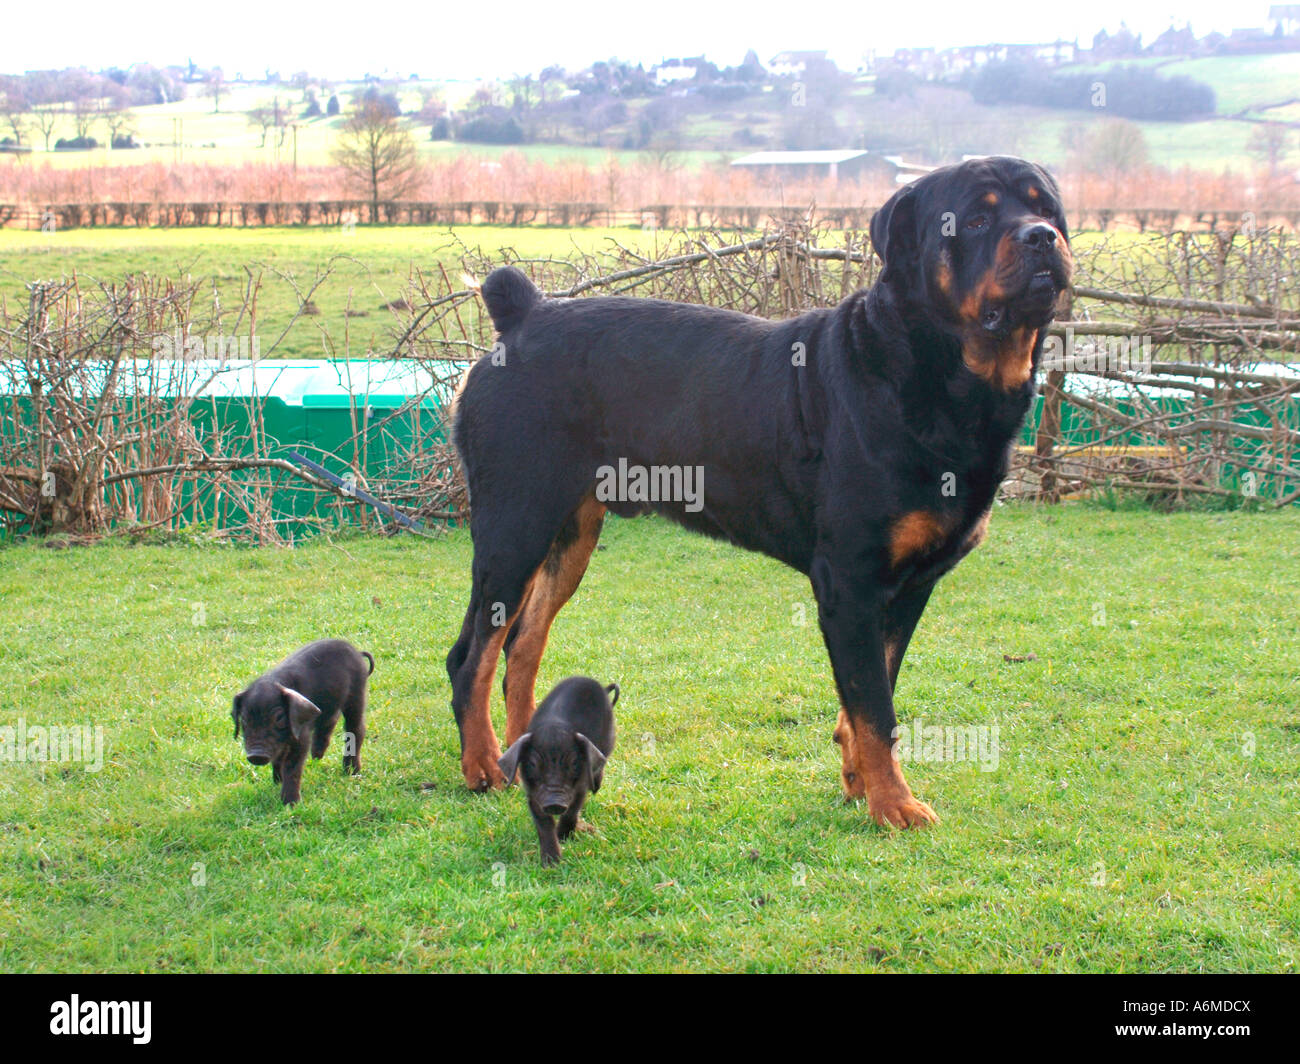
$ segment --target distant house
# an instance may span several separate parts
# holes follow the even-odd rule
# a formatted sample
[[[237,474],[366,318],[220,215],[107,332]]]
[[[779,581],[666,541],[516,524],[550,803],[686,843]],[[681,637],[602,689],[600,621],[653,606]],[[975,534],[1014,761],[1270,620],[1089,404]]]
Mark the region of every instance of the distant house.
[[[1229,43],[1233,45],[1260,44],[1271,41],[1271,36],[1267,30],[1256,27],[1247,27],[1245,28],[1235,28],[1230,31],[1228,38]]]
[[[849,180],[867,177],[882,177],[895,183],[905,183],[932,168],[918,164],[906,163],[901,157],[860,149],[799,151],[759,151],[732,161],[730,165],[756,174],[765,179],[784,178],[792,180]]]
[[[1270,7],[1268,21],[1280,27],[1282,35],[1291,36],[1300,30],[1300,4],[1292,4],[1290,5],[1274,5]]]
[[[802,77],[810,64],[818,64],[826,59],[827,51],[784,51],[779,53],[768,62],[768,71],[772,77]]]

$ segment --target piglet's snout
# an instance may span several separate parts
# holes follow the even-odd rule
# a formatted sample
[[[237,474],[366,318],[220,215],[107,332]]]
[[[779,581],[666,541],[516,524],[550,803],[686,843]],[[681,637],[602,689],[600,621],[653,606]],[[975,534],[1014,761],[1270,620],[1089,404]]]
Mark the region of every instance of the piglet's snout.
[[[537,803],[544,813],[554,816],[562,815],[568,808],[571,803],[571,795],[562,790],[550,788],[541,789],[537,796]]]
[[[270,762],[270,758],[265,754],[258,752],[251,752],[247,754],[247,759],[249,763],[255,766],[264,766]]]

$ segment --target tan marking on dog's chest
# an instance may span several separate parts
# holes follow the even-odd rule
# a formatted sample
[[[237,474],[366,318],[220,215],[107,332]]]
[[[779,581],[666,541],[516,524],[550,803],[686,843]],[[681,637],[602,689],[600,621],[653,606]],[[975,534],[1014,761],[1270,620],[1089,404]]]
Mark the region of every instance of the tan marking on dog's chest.
[[[889,545],[891,565],[896,567],[909,558],[932,551],[943,543],[948,534],[946,525],[939,514],[925,510],[915,510],[904,514],[892,523]]]
[[[1038,337],[1038,329],[1021,328],[1012,331],[1010,335],[999,340],[976,336],[968,338],[962,345],[962,356],[965,366],[993,387],[1007,392],[1029,381],[1033,371],[1033,353]]]

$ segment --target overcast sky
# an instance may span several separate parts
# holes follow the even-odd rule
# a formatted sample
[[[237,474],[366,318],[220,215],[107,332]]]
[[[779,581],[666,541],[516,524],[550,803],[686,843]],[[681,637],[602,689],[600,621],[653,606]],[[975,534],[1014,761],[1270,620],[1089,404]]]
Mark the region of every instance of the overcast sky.
[[[1088,43],[1097,28],[1117,29],[1122,19],[1149,40],[1170,25],[1190,22],[1196,34],[1265,24],[1268,3],[1193,0],[1181,4],[1128,2],[1050,4],[927,3],[923,0],[731,0],[722,4],[713,0],[536,0],[386,1],[372,5],[338,2],[285,4],[270,0],[230,0],[201,4],[162,0],[137,0],[116,4],[66,0],[56,6],[28,3],[7,4],[0,44],[0,72],[82,65],[95,69],[141,62],[222,65],[227,77],[260,75],[269,67],[286,76],[300,69],[339,80],[369,73],[444,79],[493,78],[538,71],[551,63],[577,69],[596,59],[615,57],[649,65],[669,56],[704,54],[720,66],[739,63],[747,48],[754,48],[763,62],[782,49],[826,49],[842,68],[854,68],[868,51],[889,52],[898,47],[1049,41],[1058,37]]]

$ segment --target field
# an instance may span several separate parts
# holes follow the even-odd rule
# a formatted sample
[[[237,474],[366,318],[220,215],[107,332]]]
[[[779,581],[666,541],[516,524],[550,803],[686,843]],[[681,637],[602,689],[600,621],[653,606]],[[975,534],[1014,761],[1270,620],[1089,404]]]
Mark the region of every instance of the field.
[[[568,257],[576,250],[597,254],[613,240],[652,253],[665,237],[637,229],[359,226],[349,234],[336,227],[272,227],[249,229],[87,229],[53,233],[0,229],[0,300],[14,313],[27,308],[26,284],[34,279],[78,277],[86,284],[119,280],[128,273],[147,273],[161,278],[210,278],[225,308],[241,306],[248,279],[245,266],[263,277],[258,329],[264,352],[279,357],[308,358],[343,353],[345,331],[352,357],[387,354],[406,319],[383,306],[402,297],[418,271],[440,283],[439,264],[448,267],[453,287],[460,287],[458,259],[465,248],[481,249],[495,260],[506,247],[525,257]],[[299,303],[293,283],[305,294],[319,274],[332,264],[333,272],[312,298],[321,315],[299,318],[274,353],[266,349],[291,321]],[[327,350],[326,332],[335,346]]]
[[[386,356],[409,317],[384,307],[405,295],[420,272],[436,291],[442,283],[441,266],[454,289],[461,285],[460,255],[468,249],[497,264],[508,249],[512,257],[570,259],[576,252],[599,255],[617,243],[651,257],[679,250],[678,234],[631,228],[357,226],[350,234],[335,227],[84,229],[50,233],[0,228],[0,307],[20,316],[27,308],[26,285],[33,280],[77,277],[83,285],[119,281],[127,274],[203,279],[205,292],[216,289],[226,309],[242,305],[250,270],[264,282],[258,300],[258,333],[266,356],[290,358]],[[1081,271],[1078,283],[1089,283],[1086,270],[1152,269],[1143,255],[1144,242],[1159,252],[1161,237],[1128,233],[1083,233],[1071,237]],[[298,291],[306,293],[328,267],[332,272],[312,297],[320,314],[291,321],[299,305]],[[1099,239],[1110,249],[1101,256],[1087,254]],[[288,326],[288,332],[273,352],[268,347]],[[835,244],[834,234],[823,243]]]
[[[182,540],[55,550],[33,542],[0,555],[0,699],[6,721],[103,727],[104,766],[0,763],[0,970],[846,970],[1187,971],[1294,970],[1300,950],[1300,839],[1296,781],[1300,597],[1293,564],[1300,514],[1184,513],[1006,506],[996,513],[989,542],[940,585],[899,680],[902,721],[1000,728],[997,770],[966,762],[912,763],[908,778],[944,819],[932,831],[888,834],[839,797],[837,748],[829,740],[837,707],[806,581],[774,563],[651,521],[611,521],[583,588],[556,624],[541,686],[578,671],[621,683],[619,746],[586,814],[595,831],[574,837],[559,868],[542,869],[519,791],[477,797],[462,789],[442,661],[467,596],[469,540],[462,531],[437,539],[322,539],[293,551],[247,550]],[[291,647],[327,632],[348,637],[377,656],[365,774],[343,778],[335,753],[306,769],[302,806],[282,810],[266,772],[249,768],[229,729],[230,694]]]
[[[1253,165],[1245,146],[1258,118],[1300,123],[1295,85],[1300,84],[1300,54],[1125,60],[1158,69],[1165,76],[1187,75],[1210,84],[1217,94],[1217,118],[1199,122],[1140,122],[1153,164],[1173,168],[1185,166],[1218,172],[1226,168],[1245,173]],[[231,84],[215,113],[211,101],[191,85],[191,97],[170,103],[134,108],[140,150],[43,153],[36,157],[57,167],[77,168],[151,161],[237,165],[250,162],[288,162],[295,156],[292,136],[279,146],[273,137],[263,146],[260,131],[247,123],[247,111],[270,105],[275,97],[294,118],[304,105],[301,93],[285,85]],[[745,128],[758,135],[779,135],[785,114],[780,105],[782,90],[688,113],[672,138],[674,163],[691,170],[732,159],[752,149],[739,147],[736,134]],[[1022,154],[1058,166],[1065,158],[1063,135],[1070,129],[1105,119],[1105,113],[1022,107],[964,110],[954,118],[940,110],[917,118],[923,124],[964,126],[974,121],[992,128],[992,141],[978,145],[979,152]],[[491,160],[510,150],[547,163],[570,161],[598,167],[612,156],[626,165],[647,154],[621,148],[648,100],[628,100],[628,119],[607,129],[599,146],[577,126],[560,125],[566,142],[500,146],[428,140],[428,125],[412,126],[420,154],[429,161],[463,152]],[[846,146],[858,143],[864,129],[877,129],[884,105],[868,80],[857,80],[834,110]],[[328,164],[341,119],[322,116],[299,121],[295,158],[305,167]],[[427,82],[405,83],[399,95],[407,113],[419,109],[421,90],[438,92],[452,108],[461,106],[475,92],[475,84]],[[71,119],[64,119],[53,138],[74,136]],[[345,104],[358,85],[339,85],[338,93]],[[182,147],[173,147],[178,120]]]

